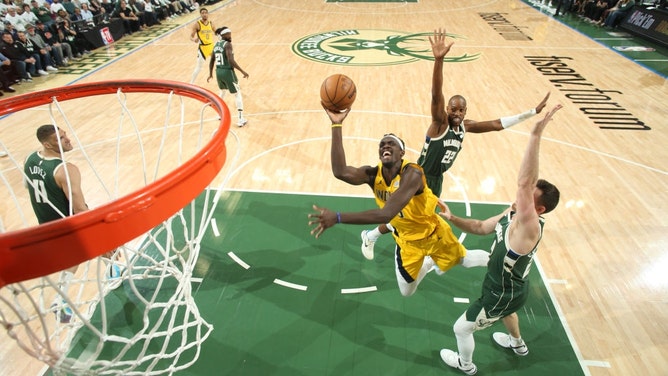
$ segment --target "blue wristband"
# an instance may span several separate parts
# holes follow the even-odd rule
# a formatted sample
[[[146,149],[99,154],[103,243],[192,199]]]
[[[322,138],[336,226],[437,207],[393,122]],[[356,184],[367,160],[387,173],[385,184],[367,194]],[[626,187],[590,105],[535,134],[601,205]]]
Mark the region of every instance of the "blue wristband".
[[[337,219],[337,223],[341,223],[341,213],[339,212],[336,213]]]

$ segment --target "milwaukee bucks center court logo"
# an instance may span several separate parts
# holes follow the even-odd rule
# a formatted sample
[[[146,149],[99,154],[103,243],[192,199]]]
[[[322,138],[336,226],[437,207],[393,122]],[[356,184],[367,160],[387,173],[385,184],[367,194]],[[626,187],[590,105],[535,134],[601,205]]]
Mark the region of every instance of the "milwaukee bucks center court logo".
[[[292,49],[296,54],[306,59],[327,64],[357,66],[372,66],[393,65],[409,63],[419,60],[434,60],[428,38],[433,35],[433,32],[410,34],[397,31],[349,29],[323,32],[307,36],[293,43]],[[482,53],[466,54],[456,56],[446,55],[444,62],[464,62],[477,60]],[[447,36],[454,39],[465,39],[460,35],[447,33]]]

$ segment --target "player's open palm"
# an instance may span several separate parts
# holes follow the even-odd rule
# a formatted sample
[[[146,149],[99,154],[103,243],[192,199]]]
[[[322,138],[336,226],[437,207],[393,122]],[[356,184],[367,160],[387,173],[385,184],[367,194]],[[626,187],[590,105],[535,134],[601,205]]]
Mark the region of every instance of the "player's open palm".
[[[433,37],[428,37],[431,44],[433,54],[435,59],[443,59],[450,49],[454,42],[455,41],[446,42],[446,32],[445,28],[435,30]]]
[[[532,132],[532,133],[540,135],[549,122],[552,118],[552,117],[556,112],[562,108],[562,104],[557,104],[546,114],[544,118],[537,123]]]
[[[546,96],[544,98],[535,109],[537,114],[539,114],[546,105],[548,100],[550,96],[550,92],[548,92]]]

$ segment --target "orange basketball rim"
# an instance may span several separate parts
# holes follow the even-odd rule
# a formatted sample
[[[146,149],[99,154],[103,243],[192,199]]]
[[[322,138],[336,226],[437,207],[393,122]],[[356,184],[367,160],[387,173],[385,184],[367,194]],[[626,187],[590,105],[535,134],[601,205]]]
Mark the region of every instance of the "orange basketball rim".
[[[158,80],[118,80],[73,85],[16,96],[0,101],[0,116],[5,116],[17,111],[51,103],[55,100],[62,101],[97,95],[114,94],[120,91],[127,93],[171,93],[195,99],[211,106],[220,116],[220,125],[210,141],[190,159],[166,175],[132,193],[92,210],[41,225],[0,234],[0,289],[6,285],[44,276],[84,262],[122,245],[148,231],[178,211],[200,194],[222,169],[226,159],[225,140],[229,130],[230,120],[229,110],[220,97],[203,88],[181,82]]]

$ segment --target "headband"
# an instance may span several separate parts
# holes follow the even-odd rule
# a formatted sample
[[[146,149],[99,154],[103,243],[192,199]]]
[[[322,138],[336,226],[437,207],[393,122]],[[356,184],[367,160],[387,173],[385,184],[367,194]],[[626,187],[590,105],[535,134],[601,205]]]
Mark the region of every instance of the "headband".
[[[218,35],[222,35],[221,36],[227,33],[231,33],[231,30],[229,28],[225,28],[219,32]]]
[[[401,150],[405,150],[403,141],[396,136],[397,135],[391,134],[387,134],[383,136],[383,138],[388,137],[393,138],[400,146]]]

